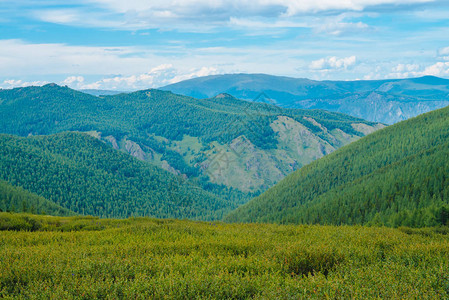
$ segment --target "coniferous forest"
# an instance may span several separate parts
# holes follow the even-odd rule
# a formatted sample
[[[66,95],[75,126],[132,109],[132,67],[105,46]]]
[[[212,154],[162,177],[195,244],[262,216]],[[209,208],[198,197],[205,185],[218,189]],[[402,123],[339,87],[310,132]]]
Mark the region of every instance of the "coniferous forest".
[[[449,169],[449,134],[447,130],[449,123],[449,108],[444,108],[388,127],[340,149],[324,158],[314,162],[289,176],[277,185],[249,203],[239,208],[225,218],[229,221],[247,222],[251,221],[293,224],[303,223],[308,224],[365,224],[391,226],[404,226],[419,227],[447,225],[449,220],[449,183],[448,179]]]
[[[136,159],[127,154],[114,150],[96,139],[85,134],[75,133],[62,133],[54,135],[25,138],[8,135],[0,135],[1,154],[0,175],[9,183],[41,196],[51,201],[56,207],[61,206],[78,214],[122,218],[133,216],[150,216],[163,218],[220,219],[223,214],[237,205],[238,201],[232,202],[206,191],[197,183],[186,180],[154,166]],[[7,209],[12,211],[13,201]],[[30,199],[30,203],[38,200]]]

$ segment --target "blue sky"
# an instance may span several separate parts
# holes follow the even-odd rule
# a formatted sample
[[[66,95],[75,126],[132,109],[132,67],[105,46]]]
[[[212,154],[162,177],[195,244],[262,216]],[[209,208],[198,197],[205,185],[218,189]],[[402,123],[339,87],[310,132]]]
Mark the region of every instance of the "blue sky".
[[[229,73],[260,73],[325,80],[344,80],[398,78],[432,75],[449,78],[449,0],[217,0],[155,0],[80,0],[76,1],[34,0],[0,1],[0,87],[6,88],[55,82],[77,88],[131,90],[156,87],[199,76]]]

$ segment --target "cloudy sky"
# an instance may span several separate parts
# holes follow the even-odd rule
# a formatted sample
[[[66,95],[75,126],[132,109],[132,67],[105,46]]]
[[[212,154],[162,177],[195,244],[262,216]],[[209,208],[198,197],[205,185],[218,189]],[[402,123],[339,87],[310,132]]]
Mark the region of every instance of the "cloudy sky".
[[[329,79],[342,80],[398,78],[431,75],[449,78],[449,0],[196,0],[14,0],[0,0],[0,87],[5,88],[54,82],[76,88],[131,90],[158,87],[193,77],[227,73],[262,73],[325,80]]]

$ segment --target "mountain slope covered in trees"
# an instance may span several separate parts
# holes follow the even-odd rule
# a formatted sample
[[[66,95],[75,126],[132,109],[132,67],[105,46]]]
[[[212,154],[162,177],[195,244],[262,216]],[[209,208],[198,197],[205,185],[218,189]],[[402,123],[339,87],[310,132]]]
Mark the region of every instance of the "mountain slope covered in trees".
[[[4,180],[0,180],[0,211],[7,212],[23,212],[37,214],[47,214],[57,216],[68,216],[75,214],[69,210],[58,205],[46,199],[21,188],[17,186],[14,186]]]
[[[394,125],[374,133],[302,168],[289,176],[260,196],[232,212],[226,219],[235,222],[316,223],[323,224],[380,224],[392,226],[430,226],[449,223],[449,130],[449,108],[444,108]]]
[[[214,96],[220,93],[228,93],[238,98],[249,100],[256,98],[259,93],[263,92],[276,101],[278,105],[284,107],[308,109],[323,109],[342,113],[372,121],[392,124],[429,111],[444,107],[449,105],[449,80],[430,76],[418,78],[359,81],[318,81],[301,78],[284,77],[261,74],[228,74],[209,76],[191,79],[167,86],[161,89],[185,95],[201,98],[206,98]]]
[[[267,189],[292,171],[384,126],[341,114],[317,110],[284,109],[273,105],[262,95],[254,102],[241,101],[224,93],[209,99],[196,99],[158,90],[148,90],[125,94],[97,97],[52,84],[44,86],[0,90],[0,132],[24,136],[53,134],[66,131],[87,132],[115,148],[181,176],[198,180],[205,186],[212,184],[233,188],[245,193],[258,193]]]
[[[67,132],[48,136],[22,137],[0,134],[0,179],[47,199],[55,204],[79,214],[87,214],[104,217],[155,216],[162,218],[219,219],[223,214],[238,205],[239,201],[224,200],[218,196],[205,191],[197,184],[183,179],[148,163],[140,161],[129,155],[115,150],[93,137],[80,133]]]

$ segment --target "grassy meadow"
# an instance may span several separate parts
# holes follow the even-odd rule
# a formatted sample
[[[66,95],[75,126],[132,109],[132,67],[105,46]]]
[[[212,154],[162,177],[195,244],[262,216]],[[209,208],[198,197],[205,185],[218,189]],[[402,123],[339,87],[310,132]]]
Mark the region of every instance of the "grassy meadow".
[[[239,224],[142,218],[120,219],[102,219],[91,217],[57,217],[4,213],[0,213],[0,298],[37,299],[211,299],[299,299],[365,299],[369,298],[410,299],[416,298],[444,299],[449,297],[449,229],[444,227],[419,229],[401,228],[383,228],[356,226],[330,226]]]

